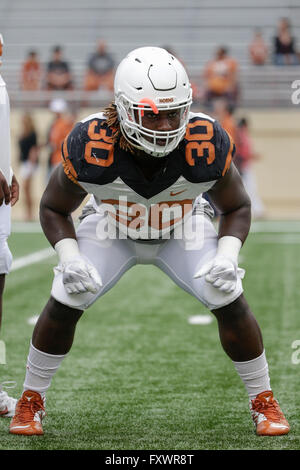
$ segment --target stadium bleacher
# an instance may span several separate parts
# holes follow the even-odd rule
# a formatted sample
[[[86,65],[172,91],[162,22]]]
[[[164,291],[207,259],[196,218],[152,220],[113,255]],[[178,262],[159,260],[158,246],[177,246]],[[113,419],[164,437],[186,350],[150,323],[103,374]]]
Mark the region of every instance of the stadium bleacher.
[[[55,44],[63,45],[65,58],[70,62],[75,81],[76,90],[65,97],[71,100],[81,99],[80,90],[88,56],[94,49],[97,39],[101,37],[107,41],[110,51],[117,62],[131,49],[144,45],[170,45],[184,61],[191,77],[195,83],[201,84],[201,74],[205,63],[212,57],[217,46],[228,45],[231,54],[240,63],[241,105],[247,107],[291,107],[291,83],[299,77],[299,67],[295,66],[281,68],[272,65],[271,60],[263,67],[252,66],[249,61],[248,48],[255,28],[260,27],[267,43],[271,46],[279,18],[284,16],[291,19],[295,37],[300,39],[300,6],[298,0],[229,0],[225,2],[221,0],[169,0],[148,2],[139,0],[113,0],[109,2],[102,0],[87,0],[83,2],[67,0],[63,2],[56,0],[25,0],[3,0],[0,5],[0,29],[6,41],[5,57],[5,67],[2,72],[7,82],[11,98],[15,105],[22,105],[28,101],[36,100],[41,103],[41,96],[20,92],[20,67],[29,49],[35,47],[42,62],[46,63],[50,57],[50,50]],[[107,98],[107,94],[103,93],[93,98],[104,102]]]

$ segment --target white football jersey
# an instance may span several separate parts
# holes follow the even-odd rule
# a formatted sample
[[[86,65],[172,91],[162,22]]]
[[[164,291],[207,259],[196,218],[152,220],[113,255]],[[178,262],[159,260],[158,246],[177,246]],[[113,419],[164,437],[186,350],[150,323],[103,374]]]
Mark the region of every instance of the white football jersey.
[[[115,226],[122,234],[131,238],[152,239],[165,238],[191,215],[195,199],[203,193],[208,191],[226,172],[229,168],[234,150],[234,145],[230,137],[213,118],[201,113],[190,113],[190,119],[185,138],[177,148],[164,159],[164,164],[151,181],[146,179],[135,163],[130,152],[123,151],[112,139],[113,131],[107,124],[105,117],[101,112],[87,117],[76,125],[63,143],[63,166],[68,177],[86,190],[92,197],[89,204],[98,212],[107,212],[111,225]]]

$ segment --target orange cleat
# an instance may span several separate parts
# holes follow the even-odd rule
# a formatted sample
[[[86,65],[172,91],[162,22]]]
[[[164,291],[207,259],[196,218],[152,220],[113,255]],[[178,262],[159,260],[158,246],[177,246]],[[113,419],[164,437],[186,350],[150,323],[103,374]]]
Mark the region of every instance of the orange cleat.
[[[46,413],[45,414],[44,402],[41,396],[38,392],[30,390],[25,390],[23,394],[19,401],[17,402],[15,414],[11,421],[10,426],[10,433],[14,434],[27,435],[43,435],[42,420]]]
[[[254,400],[250,401],[250,410],[256,429],[256,434],[262,436],[277,436],[286,434],[290,431],[290,426],[281,410],[277,401],[273,396],[273,391],[264,391],[256,396]]]

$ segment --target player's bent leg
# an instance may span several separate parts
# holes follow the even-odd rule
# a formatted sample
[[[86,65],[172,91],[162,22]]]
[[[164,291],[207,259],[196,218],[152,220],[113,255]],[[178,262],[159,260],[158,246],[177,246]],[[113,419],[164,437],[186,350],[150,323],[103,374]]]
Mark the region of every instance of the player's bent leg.
[[[258,324],[244,296],[242,295],[231,304],[221,308],[211,311],[217,318],[221,343],[225,351],[232,360],[237,371],[245,386],[249,396],[249,405],[252,418],[258,435],[268,435],[267,436],[287,434],[290,429],[289,425],[273,395],[270,384],[269,371],[264,349],[262,335]]]
[[[97,237],[97,225],[102,216],[98,214],[92,214],[84,219],[77,232],[78,243],[81,254],[94,265],[101,277],[103,284],[100,290],[95,295],[90,292],[75,294],[68,294],[65,289],[62,278],[62,272],[56,271],[52,287],[52,295],[39,318],[34,330],[27,362],[27,368],[24,386],[24,392],[17,405],[16,414],[11,423],[10,432],[16,434],[42,434],[42,419],[45,413],[44,398],[46,392],[50,386],[51,380],[66,355],[72,346],[76,325],[84,310],[90,306],[102,295],[110,289],[127,270],[136,263],[137,257],[134,248],[134,243],[126,240],[113,239],[102,240]],[[27,403],[28,399],[34,404],[31,408]]]
[[[215,309],[211,310],[217,319],[221,343],[225,351],[233,361],[247,361],[257,357],[263,353],[263,342],[261,332],[257,322],[243,294],[241,294],[238,298],[228,305]]]
[[[238,279],[235,290],[231,293],[224,293],[202,278],[194,279],[194,274],[204,263],[214,258],[217,248],[217,234],[208,217],[198,215],[198,220],[203,228],[203,238],[198,239],[197,243],[190,243],[184,238],[180,240],[172,239],[165,242],[161,247],[157,255],[155,264],[167,274],[182,288],[202,302],[216,317],[218,321],[221,342],[225,351],[231,358],[238,373],[244,383],[249,396],[251,409],[265,409],[258,419],[260,423],[262,419],[266,424],[257,426],[255,431],[260,435],[275,435],[284,434],[290,430],[276,404],[272,398],[268,405],[262,404],[264,393],[272,393],[270,386],[268,367],[263,346],[262,336],[258,325],[243,295],[242,279]]]
[[[71,348],[73,342],[76,326],[78,321],[83,314],[83,310],[78,310],[62,304],[53,298],[51,296],[44,309],[39,317],[34,329],[32,339],[32,344],[38,349],[49,354],[60,355],[67,354]]]
[[[24,386],[24,391],[17,404],[15,414],[10,425],[10,433],[14,434],[29,435],[43,435],[42,420],[45,415],[45,394],[50,386],[52,378],[58,369],[66,355],[72,346],[76,325],[83,312],[61,304],[54,299],[50,298],[38,320],[34,330],[32,340],[29,351]]]

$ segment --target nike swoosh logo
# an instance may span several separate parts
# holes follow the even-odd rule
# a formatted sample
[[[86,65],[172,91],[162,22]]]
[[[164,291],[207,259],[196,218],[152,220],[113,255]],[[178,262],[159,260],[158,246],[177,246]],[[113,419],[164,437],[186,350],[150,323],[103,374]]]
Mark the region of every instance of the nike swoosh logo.
[[[24,429],[30,427],[30,425],[17,425],[19,426],[15,426],[11,427],[11,430],[16,429]]]
[[[186,189],[176,192],[172,192],[171,190],[170,195],[171,196],[175,196],[180,194],[186,191]]]
[[[272,422],[274,423],[271,423],[271,427],[274,428],[282,429],[286,429],[289,427],[283,424],[277,423]]]

